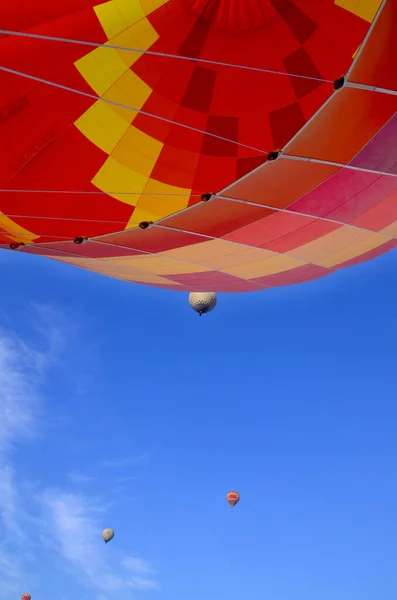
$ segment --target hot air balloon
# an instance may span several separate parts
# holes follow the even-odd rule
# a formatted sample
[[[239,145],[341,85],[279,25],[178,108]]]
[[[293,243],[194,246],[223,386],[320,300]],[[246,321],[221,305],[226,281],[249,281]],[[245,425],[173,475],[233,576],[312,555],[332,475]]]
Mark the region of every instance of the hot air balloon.
[[[115,535],[113,530],[109,528],[105,528],[102,533],[102,536],[104,540],[105,544],[106,544],[112,540],[114,536]]]
[[[234,491],[231,491],[227,494],[226,498],[228,502],[232,508],[238,503],[240,499],[240,495],[238,492]]]
[[[31,594],[27,593],[23,593],[21,597],[21,600],[31,600]]]
[[[184,292],[247,292],[310,281],[380,255],[397,246],[397,148],[395,141],[397,101],[397,71],[395,67],[397,28],[397,0],[355,2],[348,0],[67,0],[61,2],[2,0],[0,47],[0,248],[43,256],[126,281]]]
[[[196,292],[194,293],[190,293],[189,298],[189,304],[200,316],[213,310],[217,303],[217,298],[215,292]]]

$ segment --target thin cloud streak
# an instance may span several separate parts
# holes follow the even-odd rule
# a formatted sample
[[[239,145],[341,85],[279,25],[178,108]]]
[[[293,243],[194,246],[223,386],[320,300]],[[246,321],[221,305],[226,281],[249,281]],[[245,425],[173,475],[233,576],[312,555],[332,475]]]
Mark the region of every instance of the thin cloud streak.
[[[13,462],[14,449],[27,442],[31,442],[44,433],[42,424],[46,422],[45,405],[41,391],[44,387],[51,368],[62,362],[68,336],[63,319],[55,312],[45,307],[34,307],[37,317],[35,329],[45,341],[33,347],[7,331],[0,329],[0,533],[2,540],[0,551],[0,600],[9,600],[20,592],[26,581],[32,583],[36,576],[34,564],[39,552],[50,552],[54,562],[54,550],[62,560],[64,575],[71,575],[75,581],[108,600],[119,600],[121,592],[126,599],[137,591],[153,590],[158,587],[153,570],[145,561],[106,552],[101,537],[104,514],[109,508],[102,500],[66,490],[45,489],[39,482],[30,482],[18,473]],[[136,457],[107,461],[108,468],[142,464],[148,456],[143,454]],[[86,485],[96,479],[72,469],[67,478],[76,485]]]
[[[68,474],[68,478],[74,483],[79,484],[88,484],[94,482],[96,479],[96,477],[83,474],[83,473],[73,471]]]
[[[123,567],[128,570],[135,573],[146,574],[152,574],[156,572],[152,568],[148,562],[140,558],[131,556],[126,558],[122,562]]]
[[[35,544],[34,535],[37,520],[34,514],[34,501],[26,502],[26,489],[30,483],[19,475],[13,463],[14,450],[26,442],[32,442],[42,431],[44,404],[41,394],[41,387],[49,370],[60,358],[64,349],[68,329],[61,315],[45,306],[32,306],[30,312],[35,330],[40,336],[35,346],[29,344],[8,330],[0,327],[0,534],[2,540],[0,550],[0,599],[9,600],[18,594],[25,580],[33,581],[36,576],[29,572],[36,555],[31,551]],[[27,532],[32,530],[32,536]]]
[[[23,346],[16,340],[0,331],[0,456],[11,450],[14,444],[20,440],[32,437],[35,425],[35,418],[39,405],[39,399],[34,387],[34,371],[32,371],[31,354],[26,352]]]
[[[61,491],[53,491],[43,495],[44,521],[47,531],[53,532],[55,547],[68,566],[72,568],[76,576],[89,587],[104,593],[117,593],[128,590],[142,590],[154,589],[158,587],[157,582],[152,578],[142,578],[140,574],[153,572],[147,562],[137,559],[135,564],[129,556],[117,564],[110,565],[107,561],[108,555],[104,554],[102,541],[100,536],[101,528],[99,521],[99,515],[104,513],[104,508],[98,500],[79,494],[65,493]],[[127,571],[127,575],[121,568]]]
[[[18,581],[20,580],[21,576],[20,570],[15,561],[15,557],[11,558],[6,552],[6,551],[0,548],[0,579],[1,583],[0,590],[0,598],[9,600],[10,598],[14,596],[17,588]]]
[[[65,334],[68,329],[63,318],[48,307],[37,306],[33,309],[36,311],[35,328],[41,333],[45,343],[43,349],[37,349],[28,345],[17,337],[0,329],[0,459],[5,452],[12,450],[13,446],[34,437],[37,433],[42,405],[40,394],[40,384],[46,372],[59,358],[64,348],[65,341]]]
[[[21,524],[25,516],[24,510],[16,481],[16,472],[12,465],[13,449],[22,442],[32,439],[36,433],[38,419],[40,412],[40,399],[36,385],[36,352],[30,349],[14,336],[0,330],[0,526],[3,531],[3,542],[0,552],[0,597],[7,600],[16,593],[23,571],[22,563],[27,554],[29,545],[26,534]]]
[[[14,470],[10,464],[0,467],[0,513],[3,523],[6,535],[12,536],[21,542],[26,541],[26,536],[19,523],[20,517],[20,500],[18,490],[15,481],[15,475]]]

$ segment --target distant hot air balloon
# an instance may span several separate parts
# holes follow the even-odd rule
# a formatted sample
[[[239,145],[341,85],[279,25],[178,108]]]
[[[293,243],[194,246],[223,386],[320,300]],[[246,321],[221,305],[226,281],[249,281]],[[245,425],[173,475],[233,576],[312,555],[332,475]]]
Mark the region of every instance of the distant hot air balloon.
[[[21,600],[31,600],[31,594],[27,593],[23,593],[21,597]]]
[[[233,507],[238,503],[240,499],[240,495],[238,492],[234,491],[230,491],[226,496],[226,498],[231,507]]]
[[[107,528],[103,530],[102,535],[103,538],[105,543],[106,544],[112,540],[114,536],[114,532],[112,529],[108,528]]]
[[[213,310],[217,303],[217,298],[216,293],[212,292],[192,292],[189,296],[189,303],[192,308],[201,315],[209,312]]]

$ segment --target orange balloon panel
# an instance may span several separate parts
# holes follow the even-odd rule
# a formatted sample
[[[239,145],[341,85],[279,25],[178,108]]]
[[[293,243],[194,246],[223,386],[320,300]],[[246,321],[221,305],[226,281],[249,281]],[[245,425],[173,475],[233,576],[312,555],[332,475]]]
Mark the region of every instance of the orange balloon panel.
[[[182,291],[250,291],[311,280],[385,252],[396,245],[397,152],[395,148],[397,98],[376,86],[395,90],[394,60],[397,28],[396,0],[389,0],[379,10],[380,0],[73,0],[50,4],[45,0],[3,0],[0,46],[0,247],[45,256],[115,278]],[[334,81],[346,74],[345,86],[335,91]]]

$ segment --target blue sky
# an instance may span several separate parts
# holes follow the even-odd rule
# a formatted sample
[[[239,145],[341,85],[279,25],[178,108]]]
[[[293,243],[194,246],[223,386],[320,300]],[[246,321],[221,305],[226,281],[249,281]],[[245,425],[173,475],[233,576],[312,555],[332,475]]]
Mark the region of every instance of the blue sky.
[[[1,282],[0,311],[0,600],[10,600],[29,590],[34,600],[212,600],[223,598],[230,600],[395,600],[397,593],[397,405],[396,400],[397,252],[312,283],[254,294],[219,295],[217,310],[201,319],[189,308],[186,295],[116,281],[40,258],[2,251],[0,255]],[[233,487],[241,493],[241,503],[232,511],[224,496]],[[103,527],[114,527],[117,536],[106,548],[100,537]]]

